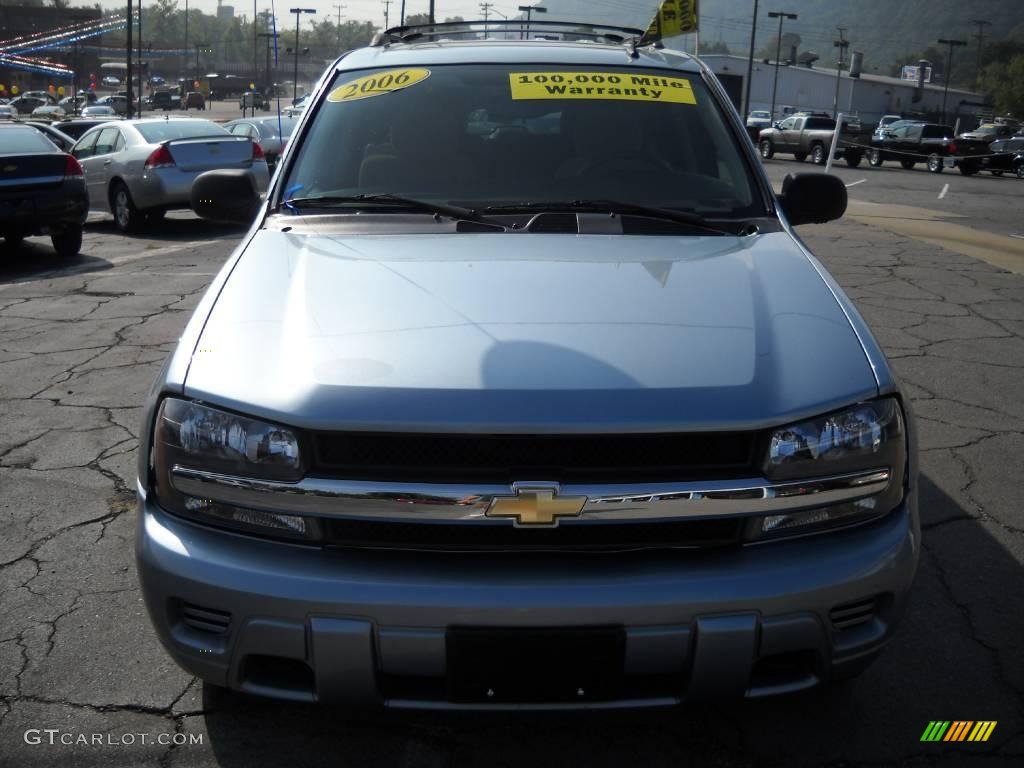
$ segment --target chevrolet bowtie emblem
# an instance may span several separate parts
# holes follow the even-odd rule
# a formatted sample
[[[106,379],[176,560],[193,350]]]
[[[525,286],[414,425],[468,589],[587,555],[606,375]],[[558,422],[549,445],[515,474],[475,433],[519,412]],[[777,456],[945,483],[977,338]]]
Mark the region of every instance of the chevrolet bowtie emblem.
[[[494,497],[486,512],[487,517],[514,517],[516,526],[555,526],[561,517],[578,517],[587,501],[587,496],[557,496],[558,486],[543,487],[515,485],[516,497]]]

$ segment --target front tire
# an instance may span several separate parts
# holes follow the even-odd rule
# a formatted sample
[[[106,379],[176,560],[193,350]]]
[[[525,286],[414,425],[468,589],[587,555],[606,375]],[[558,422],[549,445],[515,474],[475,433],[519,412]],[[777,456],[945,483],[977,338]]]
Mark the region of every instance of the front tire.
[[[827,158],[825,148],[821,144],[817,144],[812,147],[811,158],[812,163],[816,165],[824,165]]]
[[[941,173],[944,169],[944,164],[940,156],[933,154],[927,159],[927,168],[929,172],[936,173]]]
[[[1016,176],[1020,179],[1024,179],[1024,162],[1016,166],[1015,170]]]
[[[51,242],[59,257],[63,259],[70,259],[76,257],[79,253],[81,249],[83,234],[83,230],[81,225],[75,225],[67,228],[62,231],[51,234]]]
[[[24,234],[20,232],[10,232],[4,234],[4,239],[5,243],[9,248],[14,249],[18,248],[24,240]]]
[[[122,182],[115,182],[111,189],[111,208],[113,212],[116,226],[121,232],[129,233],[138,230],[142,223],[142,216],[135,206],[127,186]]]
[[[774,146],[772,141],[768,139],[764,139],[759,143],[760,154],[763,159],[770,159],[775,155]]]
[[[878,150],[872,150],[869,155],[869,166],[876,168],[883,166],[883,158],[881,152]]]

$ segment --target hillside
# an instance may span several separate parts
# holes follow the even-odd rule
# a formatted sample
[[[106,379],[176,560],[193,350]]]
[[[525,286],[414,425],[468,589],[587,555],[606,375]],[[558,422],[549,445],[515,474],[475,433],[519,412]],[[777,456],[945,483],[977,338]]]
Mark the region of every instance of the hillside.
[[[984,4],[966,3],[960,0],[831,0],[762,0],[759,11],[757,48],[767,45],[777,31],[777,22],[767,18],[768,9],[776,9],[799,14],[799,20],[786,22],[785,31],[800,34],[800,50],[812,50],[820,54],[823,66],[832,58],[838,25],[846,28],[845,37],[851,41],[850,49],[865,52],[865,71],[887,74],[892,63],[909,63],[909,59],[941,38],[955,38],[969,41],[968,49],[958,51],[957,61],[975,64],[977,27],[969,23],[971,19],[985,19],[992,23],[985,28],[985,40],[1005,39],[1012,36],[1024,38],[1024,0],[987,0]],[[723,42],[735,53],[745,53],[749,44],[753,0],[701,0],[701,44]],[[656,3],[637,0],[547,0],[548,19],[603,22],[645,27],[653,14]]]

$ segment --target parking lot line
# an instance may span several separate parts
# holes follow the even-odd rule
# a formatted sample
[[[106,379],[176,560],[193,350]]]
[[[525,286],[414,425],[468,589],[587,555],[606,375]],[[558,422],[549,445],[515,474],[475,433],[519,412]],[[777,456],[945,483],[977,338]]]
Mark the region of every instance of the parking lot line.
[[[947,193],[949,186],[948,182],[947,184],[946,182],[938,195],[938,199],[943,199]]]
[[[866,177],[865,179],[861,179],[850,183],[845,185],[847,188],[863,183],[867,181]]]

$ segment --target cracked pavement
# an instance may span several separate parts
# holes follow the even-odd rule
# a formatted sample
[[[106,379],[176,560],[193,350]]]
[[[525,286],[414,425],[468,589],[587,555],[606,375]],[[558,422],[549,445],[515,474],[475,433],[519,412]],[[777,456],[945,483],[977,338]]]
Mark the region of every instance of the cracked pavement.
[[[40,240],[0,265],[0,765],[249,766],[264,764],[430,766],[580,764],[846,766],[1020,765],[1024,760],[1024,525],[1020,457],[1024,452],[1024,276],[851,219],[800,232],[861,309],[913,399],[920,435],[924,550],[907,615],[888,651],[856,681],[832,691],[777,700],[685,708],[671,712],[543,716],[348,716],[332,709],[213,695],[169,660],[151,630],[136,582],[133,559],[135,449],[143,397],[195,304],[240,234],[174,216],[151,237],[121,238],[105,223],[90,223],[82,259],[62,266]],[[202,737],[203,745],[29,745],[22,736],[30,728],[58,728],[73,734],[179,734]],[[992,739],[984,744],[921,744],[918,739],[930,719],[998,720]]]

